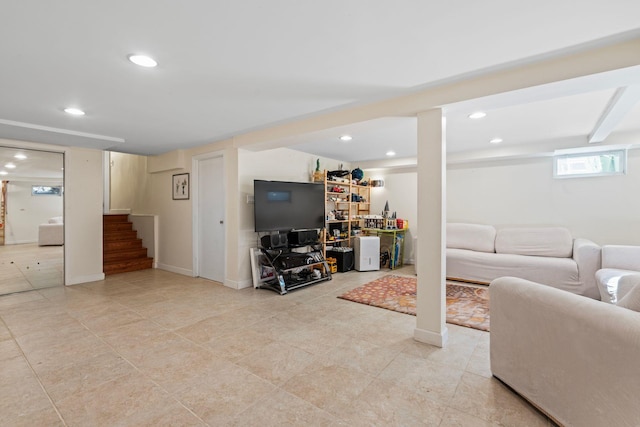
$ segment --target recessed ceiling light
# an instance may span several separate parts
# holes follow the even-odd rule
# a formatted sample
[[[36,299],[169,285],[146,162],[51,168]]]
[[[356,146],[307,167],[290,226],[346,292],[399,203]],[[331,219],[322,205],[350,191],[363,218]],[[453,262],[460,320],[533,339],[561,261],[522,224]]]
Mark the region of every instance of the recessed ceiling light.
[[[17,168],[15,167],[17,166],[12,163],[8,163],[3,166],[9,169]]]
[[[70,108],[65,108],[64,111],[70,115],[81,116],[85,115],[85,112],[77,108],[69,107]]]
[[[502,140],[504,139],[498,138],[494,138],[489,141],[492,144],[498,144],[504,141]]]
[[[387,152],[386,155],[389,156],[394,156],[397,154],[393,151],[391,150]]]
[[[8,175],[8,172],[3,170],[1,172],[0,170],[0,175]]]
[[[485,117],[487,113],[480,111],[472,113],[468,117],[471,119],[480,119]]]
[[[14,155],[14,158],[21,160],[23,160],[27,158],[28,157],[24,154],[20,153]]]
[[[137,65],[144,67],[149,67],[147,68],[155,67],[158,65],[156,61],[152,58],[148,56],[144,55],[129,55],[128,58],[131,62]]]
[[[352,136],[348,135],[343,135],[338,138],[342,141],[345,142],[351,141],[353,139]]]

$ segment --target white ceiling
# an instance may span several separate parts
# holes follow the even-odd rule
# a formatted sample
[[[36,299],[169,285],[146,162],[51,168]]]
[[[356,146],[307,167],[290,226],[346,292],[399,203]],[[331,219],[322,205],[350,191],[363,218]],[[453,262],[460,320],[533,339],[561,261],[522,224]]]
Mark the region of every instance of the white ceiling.
[[[64,174],[63,170],[64,166],[63,155],[64,154],[44,151],[19,149],[9,147],[5,147],[0,144],[0,172],[5,171],[7,175],[0,175],[0,180],[15,181],[26,181],[47,183],[52,181],[61,182]],[[19,159],[15,157],[16,153],[27,157],[23,159]],[[16,168],[7,168],[6,164],[13,164]]]
[[[0,0],[3,22],[0,31],[0,138],[64,145],[76,145],[139,154],[155,154],[214,142],[236,135],[303,117],[409,93],[457,76],[477,74],[518,62],[613,38],[637,37],[640,27],[640,2],[633,0],[588,0],[581,2],[546,0],[526,3],[501,0],[479,2],[406,0],[367,0],[311,2],[288,0],[230,2],[195,0],[181,2],[127,1],[92,2],[73,0],[53,2]],[[452,150],[476,149],[499,131],[506,142],[559,137],[593,127],[616,85],[573,99],[565,98],[538,105],[494,109],[483,123],[468,123],[464,106],[452,106],[448,116]],[[391,118],[360,125],[358,140],[368,141],[367,157],[382,158],[392,143],[398,157],[415,154],[415,127],[409,118]],[[332,139],[320,142],[307,135],[299,137],[312,144],[315,154],[339,159],[349,151]],[[147,53],[160,63],[156,69],[138,68],[126,60],[130,53]],[[69,105],[85,109],[84,117],[70,117],[61,111]],[[553,108],[572,113],[562,120]],[[520,125],[524,115],[530,122]]]

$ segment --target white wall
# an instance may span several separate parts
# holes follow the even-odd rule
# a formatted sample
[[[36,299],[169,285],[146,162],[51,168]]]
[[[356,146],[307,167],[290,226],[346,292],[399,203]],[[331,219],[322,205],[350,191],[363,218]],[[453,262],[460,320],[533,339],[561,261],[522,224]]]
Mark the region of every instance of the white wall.
[[[390,170],[382,172],[371,172],[365,171],[365,177],[375,179],[383,179],[385,183],[384,187],[375,187],[371,188],[371,214],[380,214],[384,209],[385,204],[388,200],[390,212],[396,212],[398,218],[409,220],[409,229],[405,234],[404,251],[405,251],[403,259],[405,263],[414,263],[414,257],[413,238],[418,236],[417,205],[417,175],[416,171]]]
[[[109,154],[110,160],[109,164],[110,182],[110,209],[114,210],[129,209],[134,213],[147,213],[142,211],[141,207],[145,204],[148,175],[146,169],[147,157],[143,156],[112,152]]]
[[[66,148],[65,154],[65,284],[70,285],[104,279],[103,267],[102,222],[103,189],[102,152],[98,150],[77,148]]]
[[[553,179],[552,157],[488,164],[462,165],[450,166],[448,170],[448,222],[471,222],[498,225],[556,225],[568,227],[574,236],[588,238],[599,244],[627,244],[640,245],[640,229],[638,221],[640,210],[640,199],[637,192],[640,187],[640,150],[630,150],[628,160],[628,174],[619,176],[561,179]]]
[[[46,195],[32,196],[31,191],[33,185],[62,186],[62,181],[52,182],[45,180],[37,181],[10,181],[7,185],[7,210],[5,236],[5,244],[14,244],[33,243],[38,241],[38,225],[47,222],[49,218],[63,215],[63,197],[58,195]],[[59,162],[62,168],[62,155],[59,155]]]
[[[623,244],[640,245],[640,228],[637,223],[640,212],[640,197],[636,197],[640,186],[640,150],[630,150],[628,157],[628,174],[618,176],[565,179],[553,179],[552,157],[459,165],[449,165],[447,172],[447,221],[489,224],[498,226],[521,225],[555,225],[567,227],[575,237],[586,237],[600,244]],[[409,219],[409,234],[413,237],[418,235],[417,224],[417,176],[415,172],[391,171],[364,172],[368,176],[385,179],[385,188],[372,188],[372,213],[379,213],[388,199],[391,211],[397,211],[398,216]],[[405,262],[413,262],[413,240],[408,238],[405,244]]]

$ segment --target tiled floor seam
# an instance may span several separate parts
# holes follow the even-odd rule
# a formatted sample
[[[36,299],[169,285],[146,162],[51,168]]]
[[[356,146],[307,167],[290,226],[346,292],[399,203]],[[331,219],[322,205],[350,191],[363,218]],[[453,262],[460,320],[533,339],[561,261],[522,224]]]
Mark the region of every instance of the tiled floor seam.
[[[39,376],[35,370],[21,347],[15,337],[13,333],[2,317],[0,315],[0,320],[5,328],[6,328],[11,338],[16,345],[19,350],[21,355],[28,367],[34,377],[56,413],[64,426],[68,426],[62,415],[55,404],[52,398],[44,386]]]
[[[189,412],[205,425],[210,426],[202,418],[185,405],[173,394],[139,368],[104,339],[94,331],[81,322],[79,321],[87,330],[95,336],[108,347],[117,355],[130,365],[137,372],[146,378],[157,387],[171,397],[172,399]],[[121,377],[127,375],[125,374],[113,378],[101,384],[105,384],[116,380]],[[56,406],[56,411],[60,416],[60,414]],[[152,320],[150,319],[144,318],[147,320]],[[101,386],[99,384],[95,387]],[[167,330],[169,332],[173,332],[168,330]]]

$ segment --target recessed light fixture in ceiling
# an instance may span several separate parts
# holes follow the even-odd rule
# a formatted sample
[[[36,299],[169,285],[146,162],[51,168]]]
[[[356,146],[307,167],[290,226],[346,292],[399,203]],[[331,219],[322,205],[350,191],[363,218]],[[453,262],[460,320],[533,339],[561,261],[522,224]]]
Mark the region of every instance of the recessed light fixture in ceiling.
[[[26,155],[22,153],[19,153],[14,155],[14,158],[21,160],[23,160],[27,158],[27,156]]]
[[[8,175],[8,172],[3,170],[1,172],[0,170],[0,175]]]
[[[133,63],[140,66],[150,68],[155,67],[159,64],[154,59],[148,56],[144,55],[133,54],[128,56],[128,59]]]
[[[13,169],[16,168],[16,165],[12,163],[8,163],[3,166],[9,169]]]
[[[84,111],[77,108],[72,107],[69,107],[64,109],[64,111],[68,114],[77,116],[81,116],[85,115],[85,112]]]
[[[498,138],[494,138],[489,141],[492,144],[498,144],[504,141],[502,140],[504,139]]]
[[[480,119],[486,117],[486,113],[481,111],[480,111],[472,113],[468,117],[471,119]]]
[[[394,156],[396,155],[395,151],[391,150],[387,152],[386,151],[386,156],[390,156],[388,157]]]
[[[348,135],[343,135],[338,138],[342,141],[345,142],[351,141],[353,139],[352,136]]]

